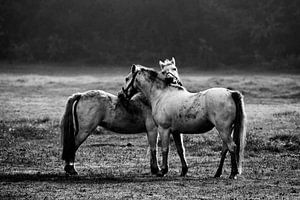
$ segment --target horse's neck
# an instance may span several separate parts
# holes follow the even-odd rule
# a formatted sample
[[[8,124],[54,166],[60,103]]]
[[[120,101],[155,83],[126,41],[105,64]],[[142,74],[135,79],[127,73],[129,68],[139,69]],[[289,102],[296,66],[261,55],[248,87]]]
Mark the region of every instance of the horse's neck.
[[[149,107],[150,105],[150,103],[143,93],[140,92],[136,94],[132,99],[133,100],[141,102],[142,104]]]
[[[150,105],[147,100],[145,96],[141,94],[137,94],[130,100],[129,101],[125,99],[119,98],[118,98],[116,106],[130,113],[138,113],[143,111],[141,110],[148,109],[145,107],[150,107]]]
[[[152,107],[156,105],[162,98],[169,97],[170,95],[174,97],[175,99],[178,98],[189,96],[191,93],[187,91],[184,87],[177,85],[169,85],[162,88],[156,88],[151,92],[149,93],[151,94],[149,97],[151,104]]]
[[[156,84],[152,83],[153,84],[149,84],[149,86],[144,88],[142,92],[150,104],[153,106],[153,102],[155,102],[167,89],[168,88],[164,85],[160,84]]]
[[[181,90],[187,92],[185,88],[181,86],[176,84],[175,85],[169,84],[164,83],[166,82],[160,81],[151,81],[144,83],[144,86],[140,87],[141,91],[141,93],[145,96],[149,103],[153,106],[153,102],[155,102],[167,93],[171,92],[175,90]]]

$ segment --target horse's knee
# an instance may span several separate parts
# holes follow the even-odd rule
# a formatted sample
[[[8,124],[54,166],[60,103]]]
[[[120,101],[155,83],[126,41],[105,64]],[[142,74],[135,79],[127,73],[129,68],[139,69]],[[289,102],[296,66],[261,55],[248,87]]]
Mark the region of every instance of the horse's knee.
[[[169,150],[169,147],[163,147],[161,148],[162,154],[168,154]]]
[[[156,149],[150,147],[150,153],[151,157],[156,157]]]
[[[151,166],[157,166],[157,165],[156,150],[151,150],[150,157]]]

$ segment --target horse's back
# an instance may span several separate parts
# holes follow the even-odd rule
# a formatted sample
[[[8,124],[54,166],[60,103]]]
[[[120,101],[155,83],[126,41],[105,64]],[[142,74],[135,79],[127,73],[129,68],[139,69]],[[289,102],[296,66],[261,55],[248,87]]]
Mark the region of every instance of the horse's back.
[[[163,97],[157,103],[153,112],[154,117],[156,122],[161,126],[166,128],[170,127],[172,131],[190,133],[194,133],[205,132],[211,129],[213,125],[209,123],[206,117],[207,115],[205,108],[205,96],[201,93],[191,93],[184,90],[176,90],[169,93],[165,93]]]
[[[145,107],[143,107],[144,104],[139,97],[129,102],[124,102],[116,96],[110,93],[100,90],[91,90],[80,94],[83,95],[77,105],[77,109],[78,121],[80,122],[80,126],[84,129],[94,129],[98,125],[99,125],[112,131],[120,133],[139,133],[145,131],[145,118],[147,111]]]
[[[225,123],[232,123],[235,117],[235,112],[236,107],[231,95],[231,91],[225,88],[213,88],[197,93],[191,93],[187,91],[181,90],[164,94],[164,96],[159,102],[154,111],[154,115],[155,119],[161,126],[166,127],[172,127],[173,131],[179,131],[187,133],[201,133],[206,132],[211,129],[219,122],[225,120]]]

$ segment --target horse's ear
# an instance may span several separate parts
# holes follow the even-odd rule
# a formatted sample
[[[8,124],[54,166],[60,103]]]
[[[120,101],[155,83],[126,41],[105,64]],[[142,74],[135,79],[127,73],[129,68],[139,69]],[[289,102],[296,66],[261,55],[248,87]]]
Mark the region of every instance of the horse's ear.
[[[160,60],[159,59],[159,64],[162,70],[164,67],[164,63]]]
[[[135,73],[136,69],[137,68],[135,64],[133,64],[131,68],[131,72],[134,73]]]
[[[173,58],[172,56],[172,62],[175,66],[176,65],[175,60],[174,56]]]

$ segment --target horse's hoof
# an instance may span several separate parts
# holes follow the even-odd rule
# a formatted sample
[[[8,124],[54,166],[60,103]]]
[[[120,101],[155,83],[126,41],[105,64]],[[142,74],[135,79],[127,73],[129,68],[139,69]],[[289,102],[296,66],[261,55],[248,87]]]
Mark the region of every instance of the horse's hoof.
[[[168,169],[161,169],[157,174],[158,177],[163,177],[166,173],[167,175]]]
[[[182,168],[182,171],[180,175],[182,177],[186,176],[187,172],[188,172],[188,168],[186,167],[187,168]]]
[[[230,179],[236,180],[237,178],[237,174],[232,174],[229,176],[229,180]]]
[[[151,168],[151,174],[155,175],[158,174],[159,170],[160,172],[159,168]]]
[[[78,174],[73,165],[66,165],[64,169],[66,173],[66,175],[70,176],[74,176],[78,175]]]
[[[220,178],[221,177],[221,173],[216,173],[214,176],[214,178]]]
[[[156,174],[157,176],[158,177],[163,177],[165,174],[160,171]]]

